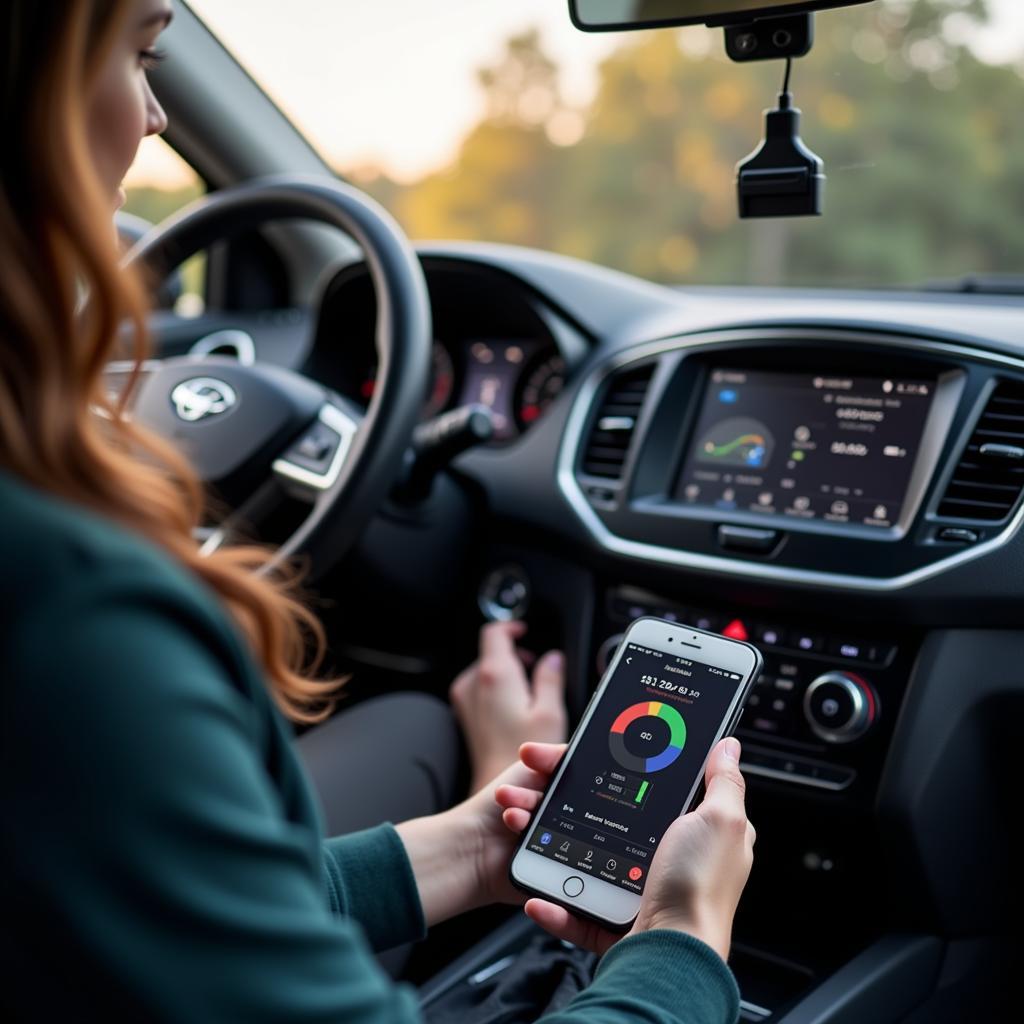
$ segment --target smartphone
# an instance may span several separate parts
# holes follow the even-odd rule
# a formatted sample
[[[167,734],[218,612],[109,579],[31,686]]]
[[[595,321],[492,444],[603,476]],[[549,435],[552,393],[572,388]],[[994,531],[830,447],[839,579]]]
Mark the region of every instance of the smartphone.
[[[658,845],[673,820],[690,809],[702,784],[707,759],[714,745],[736,727],[745,699],[760,672],[763,658],[751,644],[647,616],[632,622],[591,700],[510,864],[512,884],[616,930],[626,930],[636,917],[650,865]]]

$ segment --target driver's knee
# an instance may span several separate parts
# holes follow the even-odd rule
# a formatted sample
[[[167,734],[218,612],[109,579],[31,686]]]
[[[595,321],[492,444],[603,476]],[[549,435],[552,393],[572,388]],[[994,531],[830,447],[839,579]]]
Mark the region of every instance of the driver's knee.
[[[300,737],[297,749],[321,799],[327,835],[340,834],[390,821],[395,822],[442,811],[456,802],[462,745],[456,721],[444,701],[427,694],[403,692],[372,698],[340,711],[325,722]]]

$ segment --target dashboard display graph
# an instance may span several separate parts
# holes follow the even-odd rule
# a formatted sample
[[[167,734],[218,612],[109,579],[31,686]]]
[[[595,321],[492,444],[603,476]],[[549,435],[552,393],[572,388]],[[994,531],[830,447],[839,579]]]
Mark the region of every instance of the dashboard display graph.
[[[631,706],[620,713],[612,724],[609,737],[611,754],[615,761],[628,771],[647,774],[659,771],[671,765],[681,754],[686,742],[686,726],[683,717],[673,706],[657,701],[642,701]]]
[[[769,463],[774,443],[771,433],[763,423],[748,417],[732,417],[715,424],[700,440],[697,449],[699,460],[706,462],[753,469],[763,469]]]
[[[751,522],[752,517],[869,527],[895,535],[906,530],[906,501],[937,389],[937,379],[870,376],[812,368],[782,372],[725,367],[711,368],[675,491],[681,512],[698,519],[725,513]]]

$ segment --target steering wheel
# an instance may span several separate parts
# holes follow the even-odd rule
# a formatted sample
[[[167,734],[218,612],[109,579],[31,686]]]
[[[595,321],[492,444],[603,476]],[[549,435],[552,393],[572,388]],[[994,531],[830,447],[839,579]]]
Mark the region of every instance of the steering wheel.
[[[163,359],[144,380],[133,408],[133,417],[184,450],[204,481],[236,509],[202,547],[209,552],[231,537],[235,523],[258,524],[284,490],[308,500],[311,511],[279,546],[272,564],[301,555],[308,559],[312,576],[320,576],[350,548],[383,501],[402,468],[429,384],[432,333],[428,293],[422,269],[404,234],[387,212],[365,194],[332,179],[283,176],[259,179],[198,200],[140,240],[127,255],[126,262],[157,283],[189,257],[218,241],[273,220],[301,218],[331,225],[349,234],[362,248],[377,296],[376,345],[379,365],[377,386],[365,414],[358,406],[297,372],[266,364],[243,365],[231,359],[192,356]]]

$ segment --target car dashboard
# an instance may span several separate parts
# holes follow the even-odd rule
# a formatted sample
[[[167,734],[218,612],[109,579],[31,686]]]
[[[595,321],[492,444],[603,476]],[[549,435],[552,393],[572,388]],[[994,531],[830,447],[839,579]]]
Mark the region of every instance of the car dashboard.
[[[759,834],[754,870],[737,919],[734,964],[750,1020],[767,1020],[841,965],[895,935],[995,935],[1024,907],[1011,856],[1014,742],[1006,730],[1024,703],[1024,632],[1018,627],[1024,591],[1024,305],[1011,298],[923,293],[667,288],[562,256],[492,244],[441,243],[417,247],[430,294],[434,334],[431,382],[423,395],[423,420],[470,403],[488,407],[496,429],[490,441],[459,454],[421,505],[385,505],[356,549],[322,583],[325,625],[355,695],[384,687],[441,689],[475,653],[473,629],[483,618],[525,617],[531,649],[564,648],[570,718],[577,721],[630,621],[651,614],[753,642],[766,664],[739,723],[750,814]],[[282,316],[248,322],[257,356],[298,368],[364,407],[376,386],[376,303],[366,265],[354,263],[328,273],[316,316],[294,311],[287,322],[309,332],[304,347],[281,344]],[[933,964],[938,946],[926,945],[884,960]]]
[[[989,734],[969,726],[1020,706],[1024,635],[1016,629],[1024,591],[1021,492],[1024,485],[1024,308],[1012,301],[959,296],[663,288],[573,260],[498,245],[421,246],[439,337],[458,371],[450,402],[487,399],[466,377],[476,345],[492,344],[494,363],[510,345],[524,345],[519,378],[504,385],[514,426],[495,443],[462,454],[451,469],[485,514],[472,557],[451,569],[488,615],[525,615],[539,647],[559,642],[568,649],[570,713],[577,719],[630,621],[649,613],[752,641],[765,656],[765,669],[739,724],[752,819],[759,830],[758,858],[737,922],[737,973],[749,999],[747,1019],[765,1019],[819,976],[894,928],[995,929],[1020,896],[1007,893],[1009,838],[998,808],[1013,795],[993,777]],[[425,669],[457,598],[442,598],[413,645]],[[372,346],[372,316],[363,315],[362,352]],[[365,355],[344,385],[367,379]],[[544,367],[542,384],[528,384],[527,366]]]

